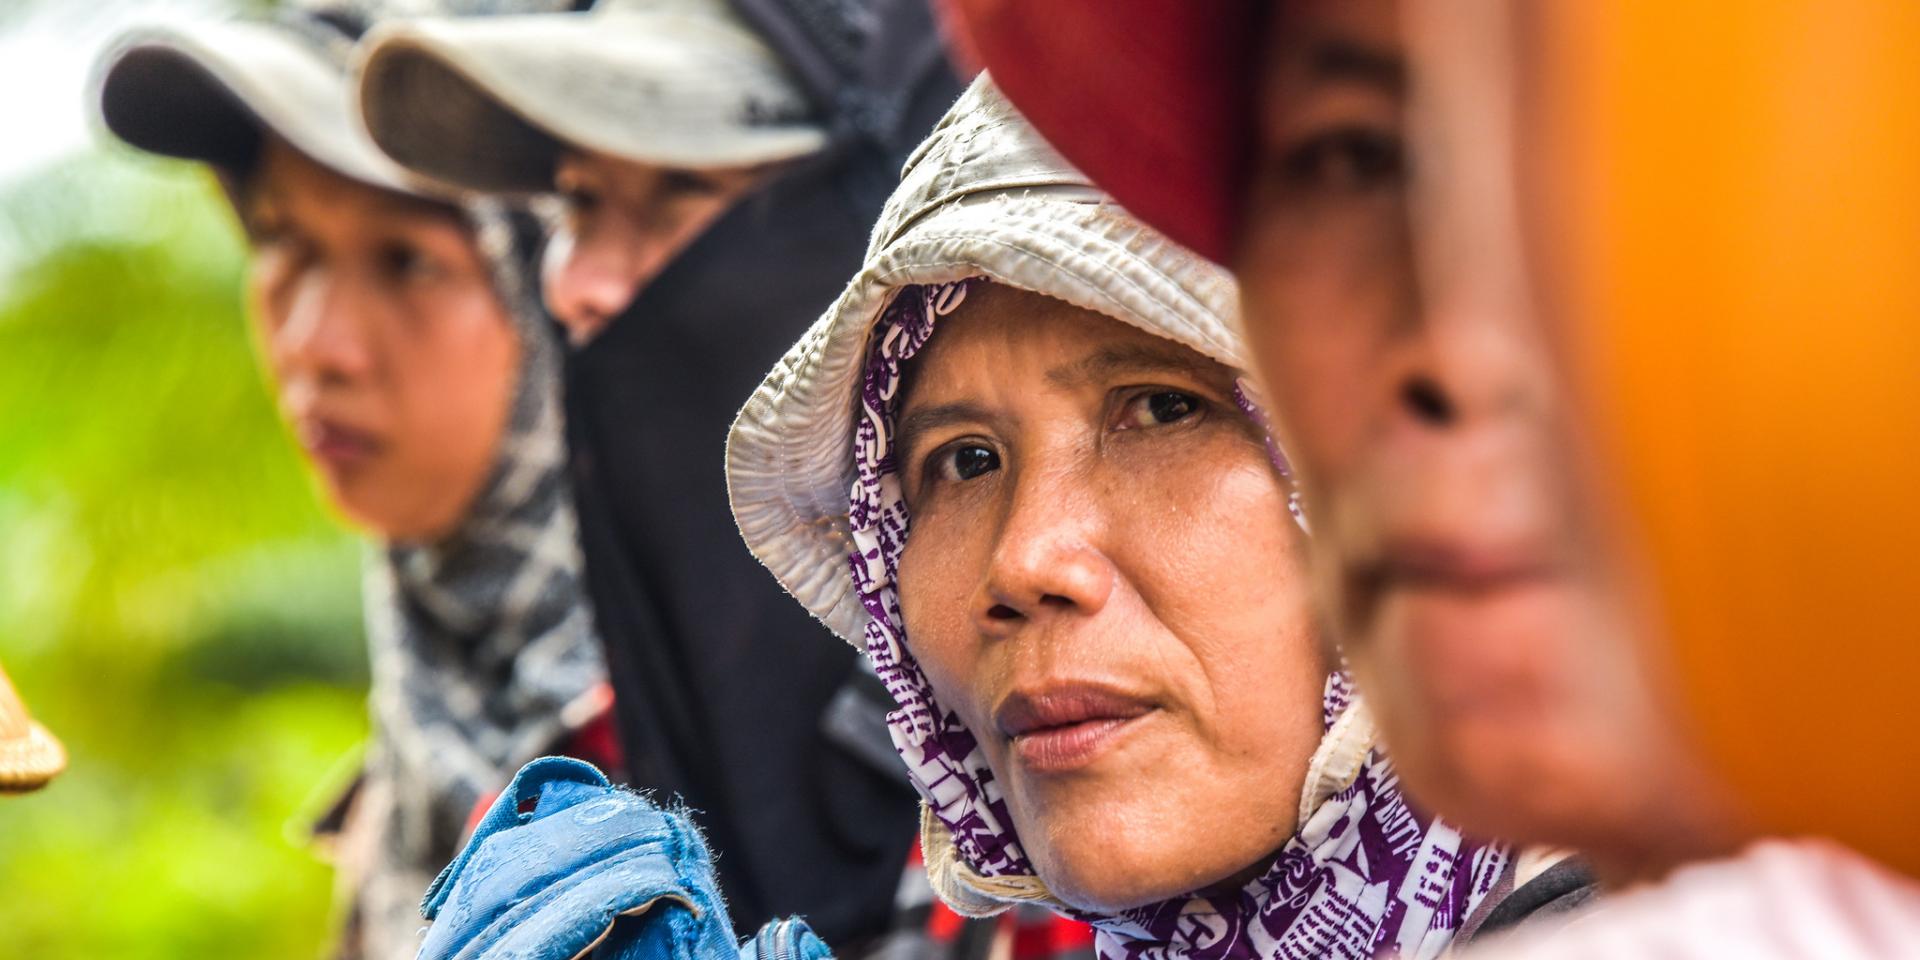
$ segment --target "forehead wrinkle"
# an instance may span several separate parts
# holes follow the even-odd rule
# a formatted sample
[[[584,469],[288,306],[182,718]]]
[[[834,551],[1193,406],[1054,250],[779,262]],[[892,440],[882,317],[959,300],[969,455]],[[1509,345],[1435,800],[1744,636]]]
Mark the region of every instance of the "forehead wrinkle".
[[[1105,345],[1074,361],[1051,368],[1045,375],[1048,382],[1058,388],[1071,389],[1104,383],[1124,374],[1180,373],[1205,382],[1217,380],[1224,367],[1174,343],[1150,343],[1122,343]]]
[[[251,192],[249,207],[263,206],[296,219],[311,211],[350,211],[357,207],[369,216],[402,224],[445,226],[464,230],[468,223],[458,208],[451,204],[423,197],[416,197],[335,175],[338,182],[331,180],[315,189],[288,185],[279,178],[263,178]]]

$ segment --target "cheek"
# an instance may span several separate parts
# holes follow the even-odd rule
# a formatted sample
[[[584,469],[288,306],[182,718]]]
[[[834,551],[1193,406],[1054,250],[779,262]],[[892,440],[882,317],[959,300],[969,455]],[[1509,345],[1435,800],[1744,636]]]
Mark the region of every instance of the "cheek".
[[[1240,439],[1218,440],[1214,456],[1194,456],[1188,462],[1214,464],[1203,470],[1178,472],[1147,496],[1177,508],[1162,509],[1159,521],[1137,529],[1132,562],[1125,562],[1126,577],[1160,622],[1186,645],[1206,679],[1207,690],[1189,693],[1226,714],[1251,706],[1273,713],[1272,703],[1292,700],[1291,692],[1306,690],[1309,704],[1325,678],[1325,661],[1315,637],[1300,535],[1286,510],[1284,490],[1259,451]],[[1216,722],[1223,736],[1245,726],[1222,715]],[[1303,705],[1297,716],[1313,716],[1316,712]],[[1290,727],[1294,713],[1281,712]]]
[[[1321,736],[1320,702],[1328,667],[1315,638],[1298,547],[1278,484],[1259,449],[1240,436],[1224,437],[1115,472],[1111,488],[1129,493],[1109,514],[1132,518],[1115,530],[1108,550],[1133,595],[1111,601],[1108,616],[1126,615],[1122,605],[1137,602],[1139,632],[1152,647],[1128,646],[1122,665],[1151,677],[1169,710],[1107,776],[1037,795],[1022,792],[1025,781],[1012,781],[1018,809],[1047,828],[1027,845],[1057,889],[1084,906],[1131,906],[1223,880],[1264,861],[1293,829],[1305,768]]]
[[[974,555],[978,550],[966,540],[944,536],[947,525],[936,518],[915,519],[899,564],[898,585],[905,631],[911,652],[927,675],[942,705],[957,712],[971,728],[982,719],[972,707],[969,692],[979,689],[982,648],[972,624],[969,605],[978,580]]]
[[[247,278],[245,294],[249,310],[250,327],[256,352],[278,381],[285,375],[286,359],[275,343],[276,333],[286,324],[292,308],[291,297],[292,282],[277,263],[273,254],[260,253],[254,255]]]
[[[1241,278],[1244,322],[1257,366],[1289,444],[1288,453],[1309,476],[1327,473],[1352,455],[1363,435],[1370,407],[1392,392],[1381,380],[1392,373],[1384,359],[1387,339],[1416,307],[1412,270],[1403,233],[1383,226],[1375,214],[1328,223],[1323,230],[1307,231],[1280,215],[1257,217],[1236,254],[1236,274]]]
[[[409,329],[389,339],[395,401],[396,428],[406,433],[409,445],[420,451],[420,459],[438,464],[438,469],[466,472],[492,463],[519,376],[520,343],[511,322],[489,290],[462,290],[418,305]]]
[[[1287,510],[1284,490],[1259,449],[1239,438],[1220,438],[1192,455],[1166,458],[1186,466],[1159,472],[1144,471],[1134,474],[1135,503],[1117,516],[1130,517],[1131,562],[1123,562],[1129,579],[1154,608],[1181,618],[1228,619],[1261,611],[1276,592],[1291,594],[1300,578],[1299,537]]]
[[[735,198],[729,195],[701,198],[689,204],[676,221],[676,246],[689,243],[709,226],[734,204]]]

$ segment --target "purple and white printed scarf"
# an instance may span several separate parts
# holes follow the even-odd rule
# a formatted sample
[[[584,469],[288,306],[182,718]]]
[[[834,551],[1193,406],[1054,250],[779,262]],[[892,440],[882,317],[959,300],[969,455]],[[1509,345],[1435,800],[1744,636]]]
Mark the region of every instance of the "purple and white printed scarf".
[[[1426,958],[1442,953],[1463,921],[1492,891],[1509,862],[1505,848],[1464,838],[1449,825],[1410,808],[1399,795],[1397,774],[1378,749],[1369,752],[1354,780],[1315,807],[1266,872],[1233,894],[1178,897],[1109,916],[1064,911],[1095,926],[1097,951],[1104,960],[1247,960],[1279,958],[1400,956]],[[887,720],[897,749],[930,810],[948,830],[960,861],[982,877],[1034,876],[1033,868],[1018,840],[1004,796],[972,733],[934,698],[932,687],[907,647],[895,581],[909,522],[892,444],[902,366],[930,340],[936,321],[962,304],[976,278],[944,284],[901,288],[870,335],[853,448],[857,476],[850,494],[851,576],[870,619],[864,630],[864,643],[878,675],[899,705]],[[1329,730],[1348,708],[1354,693],[1345,671],[1335,671],[1326,682],[1322,716]],[[1235,399],[1265,425],[1257,408],[1242,395]],[[1269,451],[1282,471],[1285,462],[1269,439]]]

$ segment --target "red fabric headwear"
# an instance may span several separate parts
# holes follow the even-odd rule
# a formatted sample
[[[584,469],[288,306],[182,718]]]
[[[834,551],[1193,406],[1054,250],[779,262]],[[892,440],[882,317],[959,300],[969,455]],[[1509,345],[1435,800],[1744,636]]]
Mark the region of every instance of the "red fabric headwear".
[[[1224,263],[1236,235],[1244,170],[1249,151],[1250,68],[1260,40],[1260,5],[1240,0],[1222,3],[1187,0],[1103,0],[1097,3],[1057,3],[1040,0],[947,0],[962,42],[992,74],[997,85],[1054,147],[1135,216],[1211,260]]]

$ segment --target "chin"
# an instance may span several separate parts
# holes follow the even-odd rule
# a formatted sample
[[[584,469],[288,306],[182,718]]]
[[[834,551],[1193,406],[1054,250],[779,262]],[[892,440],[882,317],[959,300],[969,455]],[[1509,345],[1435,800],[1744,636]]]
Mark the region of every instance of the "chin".
[[[1083,870],[1068,870],[1063,873],[1044,869],[1040,874],[1053,894],[1069,906],[1093,913],[1110,915],[1172,898],[1196,888],[1192,885],[1172,885],[1141,883],[1141,875],[1102,871],[1091,875]]]
[[[1566,716],[1549,709],[1535,712],[1491,711],[1485,713],[1408,710],[1403,716],[1390,709],[1378,712],[1390,755],[1413,801],[1474,836],[1500,838],[1515,844],[1584,847],[1616,830],[1622,798],[1637,792],[1622,786],[1635,778],[1606,759],[1615,747],[1573,734]]]
[[[1410,616],[1383,618],[1349,653],[1356,680],[1377,716],[1386,747],[1408,788],[1422,804],[1474,832],[1519,841],[1536,841],[1539,824],[1553,819],[1536,812],[1564,805],[1571,782],[1587,789],[1590,778],[1568,776],[1584,765],[1566,747],[1584,742],[1578,715],[1600,666],[1580,655],[1574,591],[1559,588],[1521,591],[1494,601],[1444,599],[1392,611]]]
[[[1582,790],[1573,788],[1580,778],[1574,778],[1529,744],[1514,743],[1510,733],[1505,739],[1468,752],[1446,754],[1433,771],[1408,772],[1409,789],[1463,829],[1482,836],[1497,836],[1515,843],[1561,845],[1574,841],[1564,828]],[[1429,792],[1421,789],[1431,784],[1439,788]]]
[[[1215,886],[1267,865],[1294,829],[1301,771],[1263,767],[1257,770],[1235,768],[1205,744],[1178,734],[1179,726],[1159,723],[1091,768],[1072,776],[1028,777],[1016,767],[1004,781],[1015,826],[1038,875],[1061,901],[1085,911],[1108,914],[1153,904]],[[1289,789],[1273,790],[1276,782],[1290,783]]]
[[[391,543],[410,544],[432,543],[449,533],[452,525],[433,518],[410,515],[385,503],[360,501],[340,494],[344,491],[335,490],[334,505],[343,518],[353,527],[381,540]]]
[[[1102,815],[1059,818],[1072,822],[1043,824],[1044,844],[1027,844],[1037,872],[1056,896],[1073,907],[1105,915],[1151,904],[1207,887],[1234,875],[1237,867],[1210,868],[1201,860],[1209,854],[1201,846],[1206,838],[1170,826],[1165,814],[1128,816],[1124,811],[1115,817],[1110,809]],[[1188,816],[1180,826],[1205,827],[1204,821]]]

